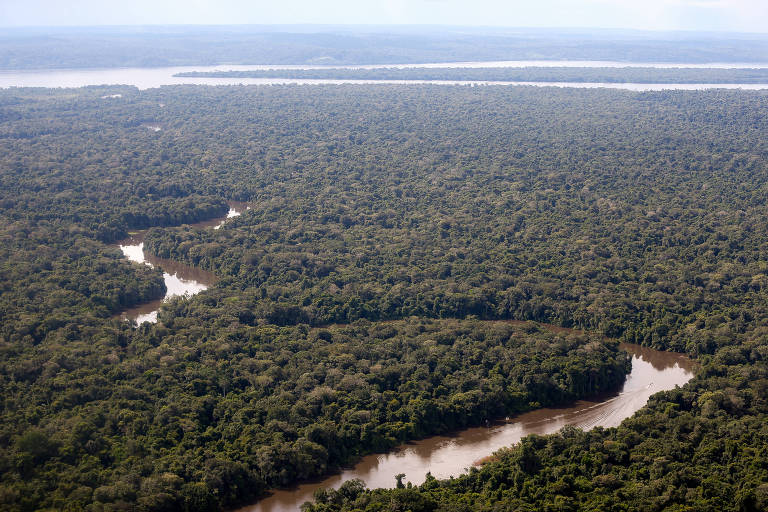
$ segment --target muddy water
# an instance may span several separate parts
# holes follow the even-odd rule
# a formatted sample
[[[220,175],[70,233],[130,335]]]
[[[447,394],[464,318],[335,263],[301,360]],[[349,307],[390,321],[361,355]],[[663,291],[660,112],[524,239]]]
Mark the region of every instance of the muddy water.
[[[139,324],[146,322],[152,323],[157,322],[157,313],[162,303],[173,296],[188,295],[193,295],[202,291],[213,285],[216,279],[213,273],[171,260],[156,257],[144,251],[143,244],[146,229],[118,243],[125,257],[132,261],[162,268],[164,280],[167,290],[163,298],[136,306],[121,313],[119,317],[129,320],[134,320]],[[197,223],[190,225],[196,228],[209,228],[220,229],[228,219],[238,216],[250,207],[246,203],[238,202],[229,202],[230,209],[226,216]]]
[[[631,372],[620,392],[590,400],[581,400],[567,407],[541,409],[516,416],[489,428],[474,428],[460,432],[453,436],[437,436],[402,446],[387,454],[376,454],[365,457],[353,467],[319,482],[301,485],[292,489],[275,491],[271,496],[237,512],[285,512],[298,510],[302,503],[312,499],[313,491],[322,487],[338,488],[345,480],[360,478],[370,487],[394,487],[396,473],[406,473],[406,481],[421,485],[427,472],[438,478],[445,478],[458,475],[475,462],[501,448],[515,443],[528,434],[543,434],[552,433],[567,425],[588,429],[598,426],[614,427],[645,405],[651,394],[683,385],[693,377],[694,363],[683,355],[658,351],[636,345],[622,344],[622,348],[633,356]]]
[[[193,224],[191,225],[196,228],[207,228],[212,227],[215,229],[219,229],[225,224],[227,220],[241,215],[245,211],[250,209],[248,202],[229,201],[228,203],[230,208],[229,211],[225,217],[211,219]]]

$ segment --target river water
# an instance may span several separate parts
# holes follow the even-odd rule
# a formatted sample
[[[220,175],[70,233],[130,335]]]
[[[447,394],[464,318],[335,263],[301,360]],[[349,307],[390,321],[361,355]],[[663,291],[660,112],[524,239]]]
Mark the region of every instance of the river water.
[[[696,363],[680,354],[659,351],[633,344],[621,344],[622,348],[632,355],[632,369],[620,392],[588,400],[581,400],[567,407],[541,409],[519,415],[487,428],[472,428],[450,436],[437,436],[404,445],[389,453],[366,456],[355,465],[321,481],[300,485],[292,489],[274,491],[272,495],[253,505],[242,508],[237,512],[296,512],[304,502],[312,499],[314,491],[319,488],[337,488],[345,481],[355,478],[363,480],[370,488],[395,487],[395,474],[406,473],[405,480],[417,485],[423,483],[427,472],[440,479],[457,476],[480,459],[517,442],[526,435],[554,433],[564,426],[571,425],[585,429],[616,426],[645,405],[652,394],[681,386],[693,377]]]
[[[48,70],[0,71],[0,88],[19,87],[79,87],[93,85],[133,85],[140,89],[156,88],[165,85],[187,84],[208,85],[274,85],[297,84],[317,85],[322,84],[424,84],[447,85],[516,85],[588,88],[609,88],[641,91],[678,89],[683,90],[693,90],[717,88],[758,90],[768,88],[768,84],[653,84],[619,83],[543,82],[466,81],[444,80],[352,80],[267,78],[173,77],[177,73],[193,71],[240,71],[274,69],[319,69],[331,67],[352,69],[399,68],[425,67],[429,68],[532,67],[596,67],[711,68],[727,69],[742,68],[768,68],[768,63],[723,63],[701,64],[679,63],[645,63],[602,61],[495,61],[489,62],[429,63],[421,64],[349,66],[253,65],[184,66],[173,67]]]
[[[323,480],[273,492],[270,496],[253,505],[242,508],[239,512],[293,512],[312,497],[315,490],[324,487],[338,488],[344,481],[358,477],[370,487],[394,487],[396,473],[406,473],[406,480],[418,485],[423,482],[427,472],[440,479],[458,475],[482,458],[503,447],[512,445],[527,435],[552,433],[567,425],[588,429],[598,426],[614,427],[645,405],[651,394],[683,385],[693,377],[695,364],[683,355],[658,351],[636,345],[621,344],[633,357],[631,373],[618,393],[577,402],[567,407],[542,409],[519,415],[486,428],[473,428],[448,436],[437,436],[404,445],[388,453],[365,456],[354,466]],[[191,67],[0,72],[0,88],[19,86],[52,87],[75,87],[105,84],[128,84],[143,89],[175,84],[233,85],[238,84],[377,84],[506,85],[527,85],[590,88],[605,87],[640,91],[672,89],[694,90],[711,88],[768,89],[768,84],[642,84],[535,82],[413,81],[213,78],[181,78],[172,75],[185,71],[269,69],[311,69],[319,66],[195,66]],[[156,323],[159,306],[171,296],[198,293],[214,284],[215,276],[211,273],[169,260],[154,257],[143,251],[144,231],[118,243],[129,260],[161,267],[168,290],[164,298],[123,312],[122,318]],[[447,63],[393,66],[346,66],[352,68],[401,67],[514,67],[537,66],[601,67],[670,67],[767,68],[767,64],[672,64],[614,63],[599,61],[508,61],[502,62]],[[227,217],[194,224],[198,228],[220,228],[227,219],[239,215],[248,206],[232,203]],[[116,95],[105,99],[119,100],[120,96]]]
[[[427,472],[440,479],[458,475],[481,459],[504,447],[514,444],[526,435],[554,433],[567,424],[588,430],[597,426],[610,427],[618,425],[645,405],[651,394],[683,385],[694,376],[695,364],[684,355],[659,351],[633,344],[621,344],[622,348],[632,355],[632,370],[619,392],[577,402],[567,407],[541,409],[522,414],[494,424],[489,427],[468,429],[451,436],[437,436],[406,444],[386,454],[375,454],[364,457],[355,465],[325,479],[287,489],[276,490],[268,497],[255,504],[242,508],[237,512],[296,512],[304,502],[312,499],[314,491],[320,488],[337,488],[345,481],[355,478],[362,479],[370,488],[395,486],[394,474],[406,473],[406,480],[418,485],[422,483]],[[213,285],[216,278],[212,273],[170,260],[155,257],[143,251],[144,230],[118,243],[124,254],[131,261],[157,266],[163,269],[167,291],[164,298],[124,311],[121,317],[141,322],[157,322],[157,312],[163,301],[175,295],[195,294]],[[196,229],[220,229],[228,219],[239,215],[248,208],[247,204],[231,202],[227,216],[193,224]]]
[[[588,430],[597,426],[610,427],[616,426],[644,406],[651,394],[681,386],[693,377],[696,364],[683,355],[659,351],[633,344],[621,344],[622,348],[632,355],[632,370],[619,392],[576,402],[566,407],[541,409],[522,414],[484,428],[467,429],[450,436],[436,436],[403,445],[385,454],[375,454],[364,457],[355,465],[325,479],[287,489],[276,490],[268,497],[255,504],[242,508],[237,512],[296,512],[304,502],[312,499],[314,491],[320,488],[337,488],[345,481],[355,478],[362,479],[370,488],[395,486],[394,474],[405,473],[407,481],[417,485],[422,483],[427,472],[440,479],[458,475],[481,459],[501,448],[514,444],[526,435],[554,433],[567,424]],[[163,299],[144,304],[123,312],[121,317],[139,322],[157,322],[157,312],[163,302],[174,295],[195,294],[213,285],[216,279],[212,273],[173,261],[153,256],[143,250],[144,230],[118,243],[124,254],[131,261],[157,266],[163,269],[167,292]],[[231,202],[227,217],[213,219],[190,225],[199,229],[220,229],[228,219],[239,215],[248,208],[247,204]]]
[[[121,313],[120,317],[127,320],[134,320],[139,324],[146,322],[157,323],[157,313],[162,303],[174,296],[187,295],[193,295],[207,289],[215,283],[216,278],[213,273],[174,261],[157,257],[145,252],[143,246],[145,229],[117,243],[126,258],[137,263],[143,263],[161,268],[167,290],[163,298],[136,306]],[[227,219],[238,216],[249,208],[246,203],[236,202],[229,202],[230,208],[228,214],[222,218],[215,218],[190,225],[200,229],[209,228],[218,229],[223,226]]]

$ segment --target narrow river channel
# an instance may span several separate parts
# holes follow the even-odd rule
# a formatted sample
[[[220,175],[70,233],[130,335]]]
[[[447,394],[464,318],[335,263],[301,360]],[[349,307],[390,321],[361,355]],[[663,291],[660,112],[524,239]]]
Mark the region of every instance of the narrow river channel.
[[[193,295],[207,289],[215,283],[216,278],[213,273],[178,262],[157,257],[144,251],[143,244],[146,230],[143,230],[117,243],[127,259],[139,263],[143,263],[161,268],[167,290],[163,298],[136,306],[121,313],[120,317],[127,320],[134,320],[139,324],[146,322],[157,323],[157,313],[162,303],[174,296],[185,295]],[[226,217],[211,219],[190,225],[200,229],[210,228],[217,229],[223,226],[227,219],[238,216],[248,208],[247,203],[237,202],[229,202],[230,209]]]
[[[659,351],[633,344],[621,344],[622,348],[632,355],[632,369],[620,392],[588,400],[581,400],[567,407],[541,409],[516,416],[487,428],[472,428],[450,436],[437,436],[404,445],[389,453],[366,456],[355,465],[321,481],[301,485],[290,489],[274,491],[272,495],[253,505],[242,508],[237,512],[296,512],[305,501],[311,500],[315,490],[319,488],[338,488],[344,481],[355,478],[361,479],[371,488],[394,487],[396,473],[406,473],[406,481],[422,484],[427,472],[440,479],[458,475],[477,461],[503,447],[512,445],[526,435],[554,433],[567,424],[590,430],[596,426],[615,427],[645,405],[652,394],[681,386],[694,376],[695,363],[683,355]]]

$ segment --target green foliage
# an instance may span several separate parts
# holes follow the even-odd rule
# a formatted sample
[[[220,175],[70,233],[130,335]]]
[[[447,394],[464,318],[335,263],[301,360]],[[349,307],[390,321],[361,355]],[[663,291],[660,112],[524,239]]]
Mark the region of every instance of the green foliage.
[[[627,370],[627,359],[602,334],[700,356],[703,370],[691,386],[655,397],[649,407],[617,429],[529,438],[486,467],[449,483],[430,480],[419,488],[364,491],[356,483],[317,498],[322,510],[545,509],[759,509],[765,506],[766,287],[768,236],[766,217],[768,94],[724,91],[643,93],[525,88],[298,86],[294,87],[173,87],[142,91],[131,88],[0,91],[0,388],[0,497],[3,509],[215,510],[256,498],[269,488],[321,475],[366,453],[540,405],[556,404],[619,386]],[[113,317],[120,309],[162,294],[160,271],[129,263],[107,242],[149,225],[145,246],[152,252],[217,272],[217,285],[195,297],[175,299],[161,310],[157,325],[132,326]],[[177,225],[224,214],[226,199],[249,200],[252,209],[215,231]],[[596,331],[590,337],[508,320],[531,320]]]
[[[185,77],[275,78],[316,79],[395,80],[499,81],[524,82],[586,82],[609,83],[697,83],[701,84],[768,83],[768,69],[665,68],[639,67],[613,68],[599,68],[560,67],[493,68],[421,68],[417,67],[401,68],[392,67],[367,69],[353,68],[291,69],[271,69],[240,71],[190,71],[178,73],[174,76]]]
[[[118,248],[106,247],[92,239],[93,232],[75,225],[68,226],[62,222],[20,220],[0,226],[0,317],[0,337],[9,353],[18,357],[13,370],[18,378],[24,380],[28,374],[39,374],[43,369],[34,357],[22,357],[31,347],[44,341],[53,345],[87,337],[90,330],[118,312],[133,305],[161,297],[165,291],[161,271],[146,266],[127,263]]]
[[[766,228],[763,166],[766,94],[716,91],[645,93],[542,89],[349,86],[340,88],[243,89],[219,94],[217,103],[190,119],[209,141],[221,130],[249,151],[233,154],[216,142],[206,149],[223,160],[214,166],[217,183],[240,179],[238,190],[253,197],[252,209],[217,232],[183,229],[152,230],[145,240],[149,252],[212,270],[223,276],[218,289],[179,305],[167,318],[192,317],[198,321],[326,325],[364,318],[373,321],[415,316],[531,320],[598,331],[628,341],[698,354],[711,353],[732,341],[725,331],[709,329],[716,322],[747,322],[765,314]],[[252,95],[265,105],[257,118],[236,117],[240,94]],[[257,170],[251,174],[233,170],[246,165]],[[353,90],[358,101],[347,101]]]
[[[597,428],[586,433],[569,427],[552,436],[528,436],[517,446],[497,452],[491,462],[458,478],[439,482],[432,479],[412,490],[403,507],[432,503],[430,510],[673,510],[765,511],[768,503],[765,483],[768,479],[766,455],[768,408],[765,391],[768,387],[768,365],[763,357],[752,357],[743,363],[731,365],[706,364],[699,376],[684,388],[654,395],[646,407],[619,427],[610,429]],[[357,490],[354,496],[326,500],[316,499],[315,503],[304,507],[305,511],[379,510],[399,498],[398,490]],[[753,332],[743,338],[745,351],[766,350]]]
[[[195,326],[186,329],[105,327],[94,345],[73,347],[45,352],[62,364],[46,363],[44,373],[22,383],[3,371],[4,404],[0,437],[7,442],[2,484],[18,494],[4,494],[4,506],[22,510],[28,505],[56,508],[78,496],[107,510],[119,508],[120,501],[135,502],[140,510],[208,510],[254,498],[268,488],[322,475],[361,454],[389,449],[406,440],[478,425],[490,418],[527,410],[531,401],[550,406],[618,387],[628,369],[628,361],[615,344],[599,343],[577,335],[565,336],[504,323],[413,320],[380,324],[364,322],[325,329],[232,326],[225,330]],[[568,376],[575,365],[595,374],[591,389],[574,388]]]

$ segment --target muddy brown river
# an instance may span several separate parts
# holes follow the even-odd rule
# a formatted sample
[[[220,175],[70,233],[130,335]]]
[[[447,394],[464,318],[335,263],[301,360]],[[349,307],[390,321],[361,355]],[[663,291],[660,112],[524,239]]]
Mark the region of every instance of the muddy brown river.
[[[126,258],[132,261],[162,268],[164,280],[167,290],[163,298],[136,306],[120,313],[120,317],[129,320],[134,320],[139,324],[146,322],[152,323],[157,322],[157,313],[162,303],[174,296],[185,295],[193,295],[202,291],[213,285],[216,279],[213,273],[174,261],[156,257],[144,251],[143,244],[146,229],[124,240],[117,243]],[[250,207],[245,202],[229,202],[230,209],[226,216],[196,223],[190,226],[202,229],[209,228],[218,229],[222,227],[227,219],[238,216]]]
[[[436,436],[403,445],[388,453],[370,455],[362,458],[354,466],[319,481],[304,484],[288,489],[274,490],[271,495],[252,505],[241,508],[238,512],[296,512],[304,502],[312,499],[314,491],[319,488],[337,488],[345,481],[356,478],[363,480],[368,487],[393,487],[395,483],[394,475],[405,472],[407,481],[417,485],[423,482],[428,471],[437,478],[446,478],[459,475],[479,460],[501,448],[514,444],[526,435],[554,433],[567,424],[588,430],[597,426],[609,427],[616,426],[645,405],[652,394],[681,386],[694,376],[695,363],[683,355],[659,351],[633,344],[621,344],[622,348],[632,355],[632,369],[620,391],[588,400],[580,400],[567,407],[541,409],[516,416],[484,428],[467,429],[450,436]],[[163,270],[167,291],[163,299],[144,304],[123,312],[122,317],[140,322],[157,322],[157,310],[163,301],[174,295],[195,294],[215,284],[215,277],[212,273],[170,260],[155,257],[143,251],[144,231],[118,243],[125,256],[130,260],[159,267]],[[220,229],[228,218],[238,216],[249,207],[244,203],[230,203],[230,211],[226,217],[213,219],[191,225],[201,229]]]
[[[316,85],[327,84],[393,84],[410,85],[417,84],[452,85],[547,86],[585,88],[613,88],[637,91],[668,90],[695,90],[719,88],[753,90],[768,89],[768,84],[664,84],[628,83],[543,82],[479,81],[445,80],[388,80],[318,79],[215,77],[180,77],[175,74],[191,71],[239,71],[273,69],[323,69],[329,66],[283,65],[238,65],[227,64],[214,66],[190,66],[147,68],[71,69],[35,70],[0,70],[0,88],[19,87],[81,87],[90,85],[113,84],[135,85],[139,90],[177,84],[220,85],[269,85],[292,84]],[[501,68],[546,67],[605,67],[612,68],[635,67],[670,68],[711,68],[724,69],[747,68],[767,68],[768,63],[647,63],[604,61],[533,61],[458,62],[440,63],[332,66],[349,69],[404,68],[420,67],[429,68],[480,68],[484,67]],[[121,94],[108,94],[102,98],[111,101],[120,100]]]
[[[659,351],[637,345],[621,344],[622,348],[633,356],[631,372],[619,392],[589,400],[581,400],[567,407],[541,409],[513,417],[487,428],[474,428],[459,432],[452,436],[437,436],[404,445],[388,453],[365,456],[356,465],[321,481],[299,485],[294,488],[273,491],[272,495],[236,512],[296,512],[304,502],[312,499],[313,493],[317,488],[338,488],[344,481],[355,478],[362,479],[370,488],[395,486],[395,474],[406,473],[405,480],[417,485],[423,483],[427,472],[440,479],[459,475],[480,459],[503,447],[512,445],[528,434],[552,434],[568,424],[588,430],[597,426],[609,427],[616,426],[645,405],[652,394],[681,386],[694,376],[695,362],[680,354]]]

